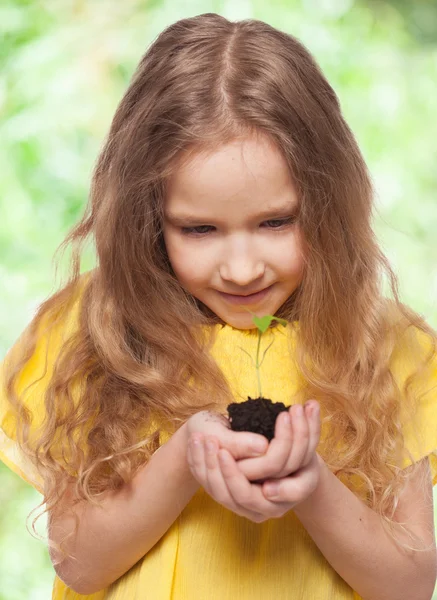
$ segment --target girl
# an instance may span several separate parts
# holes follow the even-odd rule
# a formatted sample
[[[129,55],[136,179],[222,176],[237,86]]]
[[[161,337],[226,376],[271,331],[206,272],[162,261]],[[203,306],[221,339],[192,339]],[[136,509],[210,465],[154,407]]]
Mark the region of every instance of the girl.
[[[370,176],[353,136],[341,114],[338,98],[306,49],[294,38],[258,20],[231,22],[213,13],[179,21],[160,34],[142,59],[116,114],[93,176],[89,209],[61,246],[74,244],[70,281],[46,301],[3,362],[1,459],[43,494],[48,518],[48,547],[56,572],[53,599],[182,600],[326,599],[430,600],[434,586],[436,559],[431,485],[437,480],[436,332],[417,314],[399,301],[396,276],[379,248],[371,227],[373,191]],[[228,403],[256,396],[256,375],[251,363],[259,339],[251,315],[277,314],[288,324],[269,328],[262,337],[263,364],[261,374],[264,396],[291,406],[277,420],[272,443],[259,434],[232,431],[225,413]],[[96,242],[97,268],[80,274],[80,250],[89,235]],[[383,270],[389,275],[394,300],[382,297]]]

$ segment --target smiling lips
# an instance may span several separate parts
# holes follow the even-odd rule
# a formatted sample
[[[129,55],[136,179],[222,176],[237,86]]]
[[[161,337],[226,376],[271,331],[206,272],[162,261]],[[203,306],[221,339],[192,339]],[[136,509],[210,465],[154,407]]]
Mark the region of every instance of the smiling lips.
[[[270,286],[260,291],[246,296],[242,295],[236,295],[228,294],[221,292],[218,293],[228,302],[235,304],[251,304],[256,303],[264,299],[271,289],[272,286]]]

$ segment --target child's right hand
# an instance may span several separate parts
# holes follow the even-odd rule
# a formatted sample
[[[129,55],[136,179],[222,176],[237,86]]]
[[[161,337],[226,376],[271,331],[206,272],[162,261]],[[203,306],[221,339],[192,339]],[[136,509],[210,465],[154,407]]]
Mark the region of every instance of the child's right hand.
[[[236,432],[231,430],[229,422],[225,415],[219,413],[207,411],[200,411],[189,418],[185,425],[187,430],[187,443],[194,437],[200,439],[213,436],[217,440],[219,447],[228,450],[235,460],[257,457],[262,455],[268,450],[268,441],[266,437],[262,435],[250,432]]]

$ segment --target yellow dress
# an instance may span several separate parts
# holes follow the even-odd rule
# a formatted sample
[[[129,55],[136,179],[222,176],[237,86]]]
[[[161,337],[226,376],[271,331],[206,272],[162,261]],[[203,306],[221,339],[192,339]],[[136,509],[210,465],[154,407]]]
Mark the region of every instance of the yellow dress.
[[[146,556],[110,587],[92,595],[80,595],[68,588],[59,578],[55,576],[52,600],[179,600],[356,600],[360,598],[330,565],[292,511],[281,518],[257,524],[237,515],[218,504],[201,487],[172,526]],[[257,330],[243,331],[227,326],[217,326],[217,337],[211,352],[228,379],[237,402],[258,396],[255,371],[244,349],[251,357],[256,356]],[[299,379],[290,377],[292,357],[298,331],[298,323],[291,323],[285,328],[279,327],[268,330],[263,337],[262,351],[273,340],[262,367],[261,379],[263,396],[287,404],[299,388]],[[417,418],[425,443],[419,448],[406,424],[405,433],[415,460],[429,455],[433,478],[433,484],[437,483],[437,359],[433,366],[432,380],[425,382],[430,393],[424,395]],[[0,458],[14,471],[39,491],[43,491],[43,481],[17,450],[5,390],[0,395]],[[23,388],[43,373],[48,339],[42,338],[24,372],[19,385]],[[48,348],[49,363],[53,361],[62,342],[75,325],[77,313],[73,310],[70,318],[52,334]],[[26,395],[26,403],[40,419],[43,409],[41,398],[51,372],[50,365],[47,373]],[[399,382],[405,380],[412,363],[404,357],[408,355],[400,350],[394,357],[392,371]]]

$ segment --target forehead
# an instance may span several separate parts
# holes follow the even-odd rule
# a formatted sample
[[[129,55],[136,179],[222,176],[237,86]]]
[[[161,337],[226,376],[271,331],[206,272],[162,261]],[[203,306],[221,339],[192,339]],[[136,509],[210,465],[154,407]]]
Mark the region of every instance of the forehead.
[[[282,205],[288,199],[289,203],[297,198],[287,163],[279,150],[268,138],[258,136],[234,141],[210,152],[194,154],[188,160],[184,160],[168,182],[165,206],[166,212],[178,209],[197,210],[213,204],[215,208],[229,209],[237,204],[248,210],[252,207]]]

